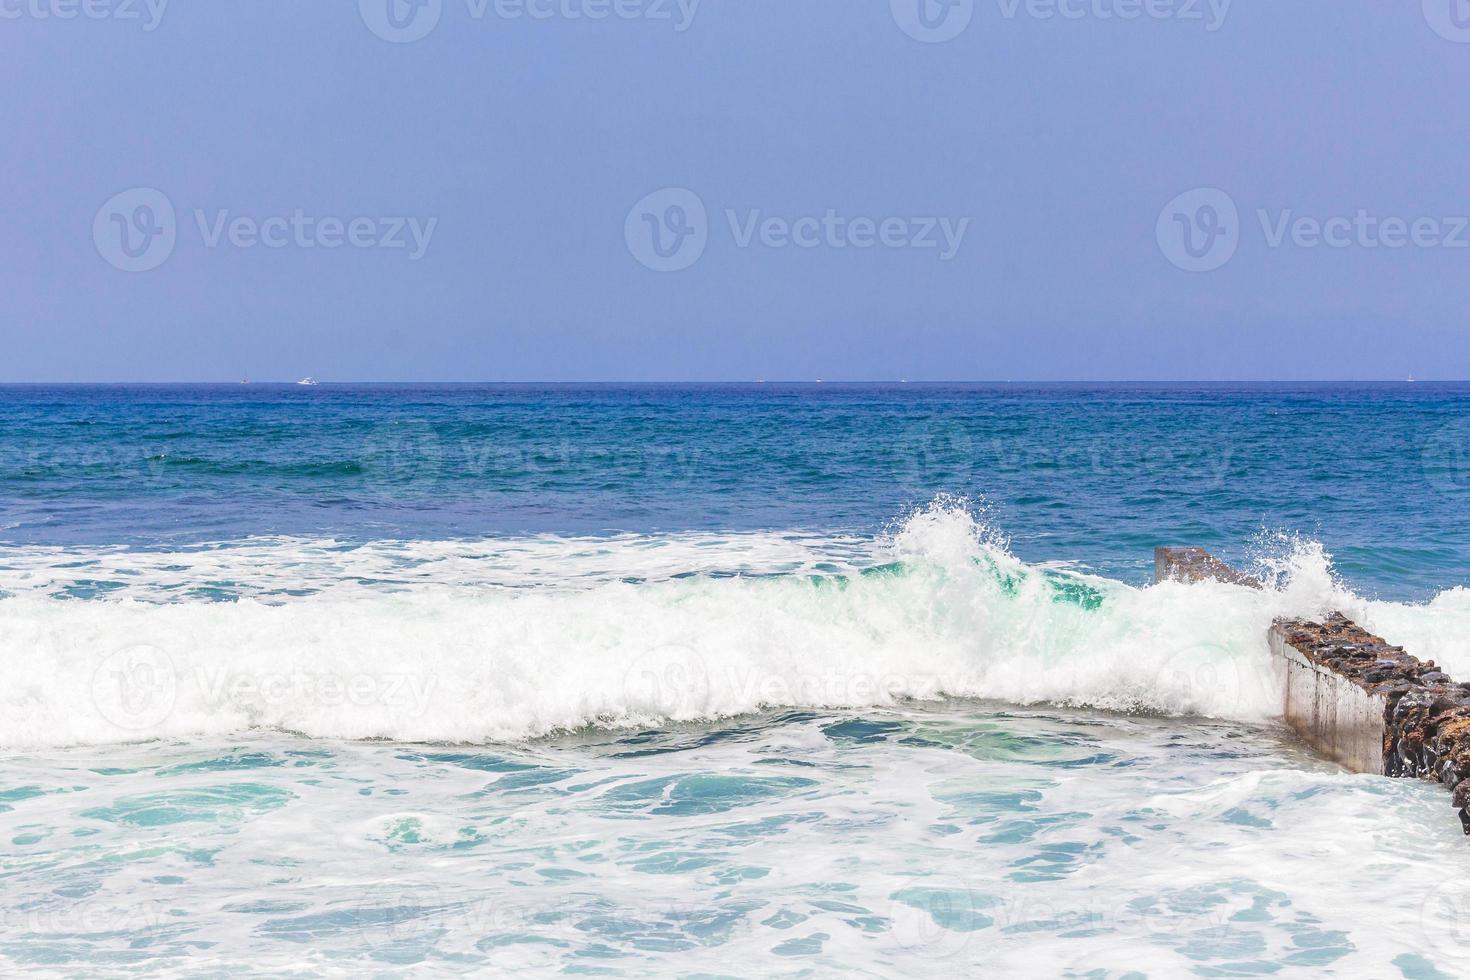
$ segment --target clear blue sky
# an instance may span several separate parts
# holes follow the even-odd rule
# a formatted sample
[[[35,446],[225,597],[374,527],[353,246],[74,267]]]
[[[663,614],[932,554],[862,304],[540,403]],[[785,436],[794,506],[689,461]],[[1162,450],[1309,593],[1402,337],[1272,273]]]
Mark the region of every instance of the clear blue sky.
[[[1470,232],[1454,219],[1470,214],[1470,2],[1454,0],[1076,0],[863,0],[605,0],[259,0],[229,4],[133,0],[0,0],[0,150],[5,218],[0,236],[0,381],[290,380],[309,373],[324,380],[1213,379],[1470,378]],[[1339,220],[1327,245],[1298,219]],[[1174,198],[1200,187],[1224,191],[1235,217],[1214,196]],[[1169,240],[1189,229],[1196,257]]]

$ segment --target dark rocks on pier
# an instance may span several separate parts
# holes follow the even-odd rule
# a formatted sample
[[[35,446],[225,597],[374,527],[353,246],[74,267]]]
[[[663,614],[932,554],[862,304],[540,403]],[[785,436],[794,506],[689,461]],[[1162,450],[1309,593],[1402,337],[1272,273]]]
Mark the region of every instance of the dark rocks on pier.
[[[1296,654],[1283,653],[1295,668],[1297,654],[1306,661],[1300,667],[1314,677],[1330,674],[1334,685],[1356,686],[1366,697],[1340,701],[1308,679],[1304,700],[1294,701],[1292,683],[1288,681],[1286,714],[1289,723],[1320,750],[1359,771],[1381,772],[1388,776],[1425,778],[1449,787],[1465,833],[1470,836],[1470,683],[1456,683],[1432,661],[1421,661],[1335,613],[1322,623],[1296,619],[1277,620],[1272,629],[1272,645],[1285,642]],[[1158,548],[1155,554],[1157,581],[1193,582],[1214,580],[1261,589],[1262,583],[1230,567],[1201,548]],[[1380,703],[1383,717],[1381,726],[1375,721]]]
[[[1366,631],[1337,613],[1321,624],[1297,619],[1278,621],[1277,628],[1285,632],[1287,642],[1309,660],[1384,699],[1383,773],[1389,776],[1422,778],[1440,782],[1452,789],[1452,804],[1459,810],[1463,828],[1470,834],[1470,685],[1456,683],[1432,661],[1422,661]]]

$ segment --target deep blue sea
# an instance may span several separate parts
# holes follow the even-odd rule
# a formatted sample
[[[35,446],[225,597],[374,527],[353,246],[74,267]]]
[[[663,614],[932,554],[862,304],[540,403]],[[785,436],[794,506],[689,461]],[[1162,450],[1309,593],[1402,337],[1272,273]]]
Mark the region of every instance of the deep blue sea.
[[[1346,773],[1308,753],[1280,724],[1281,677],[1264,640],[1273,617],[1339,611],[1470,680],[1470,384],[1170,385],[253,385],[0,387],[0,967],[73,975],[586,973],[619,976],[1460,976],[1470,932],[1470,855],[1441,787]],[[1155,545],[1198,544],[1263,577],[1269,588],[1151,582]]]
[[[1238,560],[1261,531],[1303,534],[1323,542],[1348,581],[1385,596],[1423,596],[1470,579],[1470,537],[1463,529],[1470,497],[1470,383],[1291,385],[758,384],[730,385],[337,385],[0,386],[0,541],[11,544],[178,546],[266,535],[328,536],[341,540],[475,538],[494,535],[777,530],[872,535],[942,492],[985,502],[1024,560],[1069,560],[1137,583],[1151,570],[1151,548],[1162,542],[1195,542]]]

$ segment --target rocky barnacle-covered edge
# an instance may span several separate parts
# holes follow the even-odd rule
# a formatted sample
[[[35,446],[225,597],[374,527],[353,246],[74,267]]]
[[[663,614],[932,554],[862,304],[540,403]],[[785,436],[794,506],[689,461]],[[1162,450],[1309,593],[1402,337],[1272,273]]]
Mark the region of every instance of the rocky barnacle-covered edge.
[[[1275,627],[1283,632],[1287,642],[1307,659],[1362,688],[1367,693],[1384,697],[1383,774],[1392,777],[1417,777],[1438,781],[1450,789],[1464,829],[1470,835],[1470,684],[1455,682],[1432,661],[1422,661],[1358,626],[1340,614],[1332,614],[1324,624],[1296,619],[1279,620]]]

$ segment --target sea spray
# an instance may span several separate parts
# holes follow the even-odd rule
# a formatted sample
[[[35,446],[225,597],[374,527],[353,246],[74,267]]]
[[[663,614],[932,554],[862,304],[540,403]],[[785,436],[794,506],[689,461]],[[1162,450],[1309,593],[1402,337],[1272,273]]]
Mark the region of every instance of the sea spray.
[[[769,708],[846,708],[955,697],[1258,721],[1279,713],[1279,680],[1264,639],[1271,620],[1356,601],[1333,583],[1321,549],[1298,547],[1293,573],[1265,592],[1218,584],[1134,586],[1068,569],[1025,564],[1007,549],[1002,535],[973,510],[949,498],[913,512],[889,533],[864,545],[838,538],[826,562],[819,541],[771,535],[662,542],[697,563],[682,570],[652,538],[510,541],[444,544],[429,582],[411,574],[428,547],[402,542],[403,580],[378,582],[384,548],[368,551],[357,569],[353,549],[327,548],[343,586],[293,590],[282,580],[224,602],[198,588],[309,565],[300,543],[245,547],[235,568],[228,548],[205,550],[196,581],[184,553],[169,556],[175,599],[161,602],[157,577],[78,600],[67,577],[0,577],[14,595],[0,600],[0,747],[104,743],[268,729],[320,737],[479,742],[522,739],[589,726],[621,727],[727,718]],[[502,582],[474,584],[474,558],[454,559],[466,581],[444,577],[446,551],[485,554]],[[556,553],[558,575],[509,586],[519,555],[530,564]],[[157,573],[162,563],[131,552],[127,559]]]

